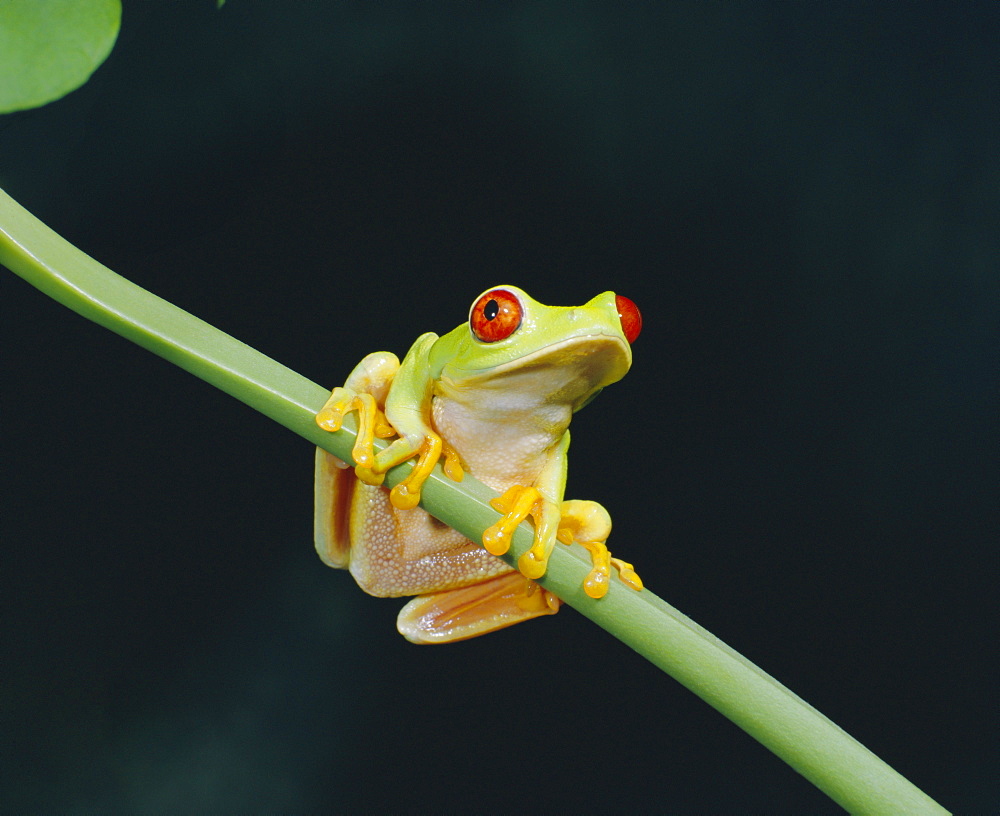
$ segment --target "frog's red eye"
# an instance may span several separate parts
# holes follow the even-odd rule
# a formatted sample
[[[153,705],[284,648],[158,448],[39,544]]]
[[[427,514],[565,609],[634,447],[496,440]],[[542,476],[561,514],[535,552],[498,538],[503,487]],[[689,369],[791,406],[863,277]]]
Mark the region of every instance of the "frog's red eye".
[[[482,342],[490,343],[502,340],[510,336],[520,326],[522,318],[521,304],[515,295],[504,289],[496,289],[483,294],[473,306],[470,315],[470,326],[475,337]]]
[[[632,344],[639,335],[642,327],[642,319],[640,311],[633,301],[621,295],[616,295],[616,305],[623,332],[628,343]]]

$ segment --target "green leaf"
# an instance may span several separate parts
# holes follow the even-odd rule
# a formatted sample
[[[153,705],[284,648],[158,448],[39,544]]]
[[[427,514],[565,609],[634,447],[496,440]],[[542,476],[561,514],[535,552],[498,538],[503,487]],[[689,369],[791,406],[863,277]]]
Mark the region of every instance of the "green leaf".
[[[605,599],[587,598],[581,586],[591,564],[583,548],[559,546],[552,554],[547,574],[538,582],[674,678],[776,754],[850,812],[870,814],[943,814],[947,811],[806,702],[720,640],[647,589],[637,593],[614,580]],[[320,429],[313,420],[328,391],[205,322],[120,277],[57,235],[0,190],[0,262],[57,301],[190,371],[342,459],[350,459],[354,426],[332,434]],[[474,540],[499,517],[487,502],[496,493],[467,475],[460,485],[443,476],[438,466],[422,490],[422,505],[428,512]],[[504,560],[511,565],[532,543],[531,528],[522,523]],[[385,484],[393,486],[409,472],[410,462],[388,471]]]
[[[120,26],[121,0],[0,0],[0,113],[42,106],[80,87],[106,59],[116,40]]]

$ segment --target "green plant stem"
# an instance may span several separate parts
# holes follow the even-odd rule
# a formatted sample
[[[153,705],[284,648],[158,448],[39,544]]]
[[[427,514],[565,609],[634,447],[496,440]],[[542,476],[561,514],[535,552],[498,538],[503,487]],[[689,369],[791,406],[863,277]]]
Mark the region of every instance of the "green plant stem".
[[[587,597],[581,587],[589,568],[589,558],[579,546],[557,546],[542,584],[573,607],[638,652],[740,726],[850,812],[874,814],[939,814],[948,812],[808,704],[721,641],[649,591],[635,592],[614,580],[606,597],[596,601]],[[0,263],[66,306],[184,368],[343,459],[349,459],[354,434],[346,429],[332,435],[318,428],[313,419],[328,391],[208,324],[118,276],[61,238],[0,190]],[[443,476],[438,467],[424,489],[422,504],[427,511],[475,541],[499,516],[487,503],[496,494],[469,476],[458,485]],[[510,564],[531,545],[531,528],[522,524],[505,559]],[[409,471],[405,463],[387,474],[387,484],[394,485]]]

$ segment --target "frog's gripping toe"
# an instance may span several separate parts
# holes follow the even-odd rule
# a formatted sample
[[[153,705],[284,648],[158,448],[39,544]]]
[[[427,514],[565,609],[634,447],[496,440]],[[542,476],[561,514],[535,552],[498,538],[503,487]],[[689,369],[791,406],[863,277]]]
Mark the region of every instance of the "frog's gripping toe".
[[[345,415],[355,410],[358,415],[358,432],[351,454],[356,466],[356,477],[369,484],[380,484],[384,475],[371,470],[375,464],[374,437],[384,438],[393,435],[394,431],[387,421],[381,408],[372,394],[365,392],[358,392],[346,387],[336,387],[315,418],[316,424],[323,429],[334,433],[341,428]]]
[[[417,459],[409,475],[405,478],[390,491],[390,500],[393,506],[401,510],[411,509],[419,504],[423,485],[441,456],[443,448],[442,438],[436,434],[426,433],[419,444],[409,449],[400,445],[400,452],[393,458],[393,448],[386,449],[385,469],[398,462],[416,455]]]
[[[482,542],[487,551],[496,556],[504,555],[509,548],[514,531],[520,523],[532,513],[540,496],[535,488],[513,485],[502,495],[490,500],[490,506],[504,516],[484,532]]]
[[[485,634],[538,616],[556,614],[561,603],[557,597],[514,571],[478,584],[416,597],[404,606],[397,619],[397,628],[406,639],[416,644],[432,644],[458,641]]]
[[[617,571],[622,582],[634,590],[639,591],[643,589],[643,582],[636,573],[632,565],[620,559],[612,557],[603,542],[595,542],[579,541],[578,543],[591,553],[592,568],[584,582],[584,590],[589,597],[596,599],[604,597],[607,593],[610,584],[611,568]],[[572,542],[561,536],[560,540],[568,544]]]
[[[632,565],[620,559],[612,557],[609,563],[618,570],[620,579],[628,586],[637,591],[641,591],[644,585],[641,579],[635,571]]]
[[[338,431],[341,427],[344,416],[351,410],[355,410],[351,406],[355,396],[353,392],[341,387],[336,387],[324,405],[316,415],[315,420],[318,426],[327,431],[334,432]]]
[[[545,574],[550,553],[555,540],[559,516],[557,506],[547,501],[535,487],[514,485],[501,496],[490,501],[492,508],[505,515],[499,521],[484,532],[482,542],[487,551],[494,555],[504,555],[509,548],[514,531],[521,522],[530,516],[535,529],[534,544],[518,558],[518,571],[528,579],[539,579]]]

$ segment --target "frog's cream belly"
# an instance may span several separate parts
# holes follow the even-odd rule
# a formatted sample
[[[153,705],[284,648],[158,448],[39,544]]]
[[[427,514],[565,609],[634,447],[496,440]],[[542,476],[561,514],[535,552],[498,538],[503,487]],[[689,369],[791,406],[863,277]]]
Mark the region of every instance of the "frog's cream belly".
[[[485,549],[429,515],[420,507],[400,511],[390,504],[387,490],[356,482],[350,510],[352,531],[365,530],[364,541],[356,540],[352,533],[350,571],[360,587],[370,594],[383,597],[409,596],[471,585],[512,570],[504,562],[488,553]]]
[[[533,404],[529,412],[513,411],[505,414],[488,411],[480,404],[465,405],[453,399],[437,396],[432,403],[432,426],[459,454],[464,468],[477,479],[502,494],[513,485],[532,486],[545,465],[549,452],[564,434],[571,418],[571,412],[567,406],[556,404]]]

